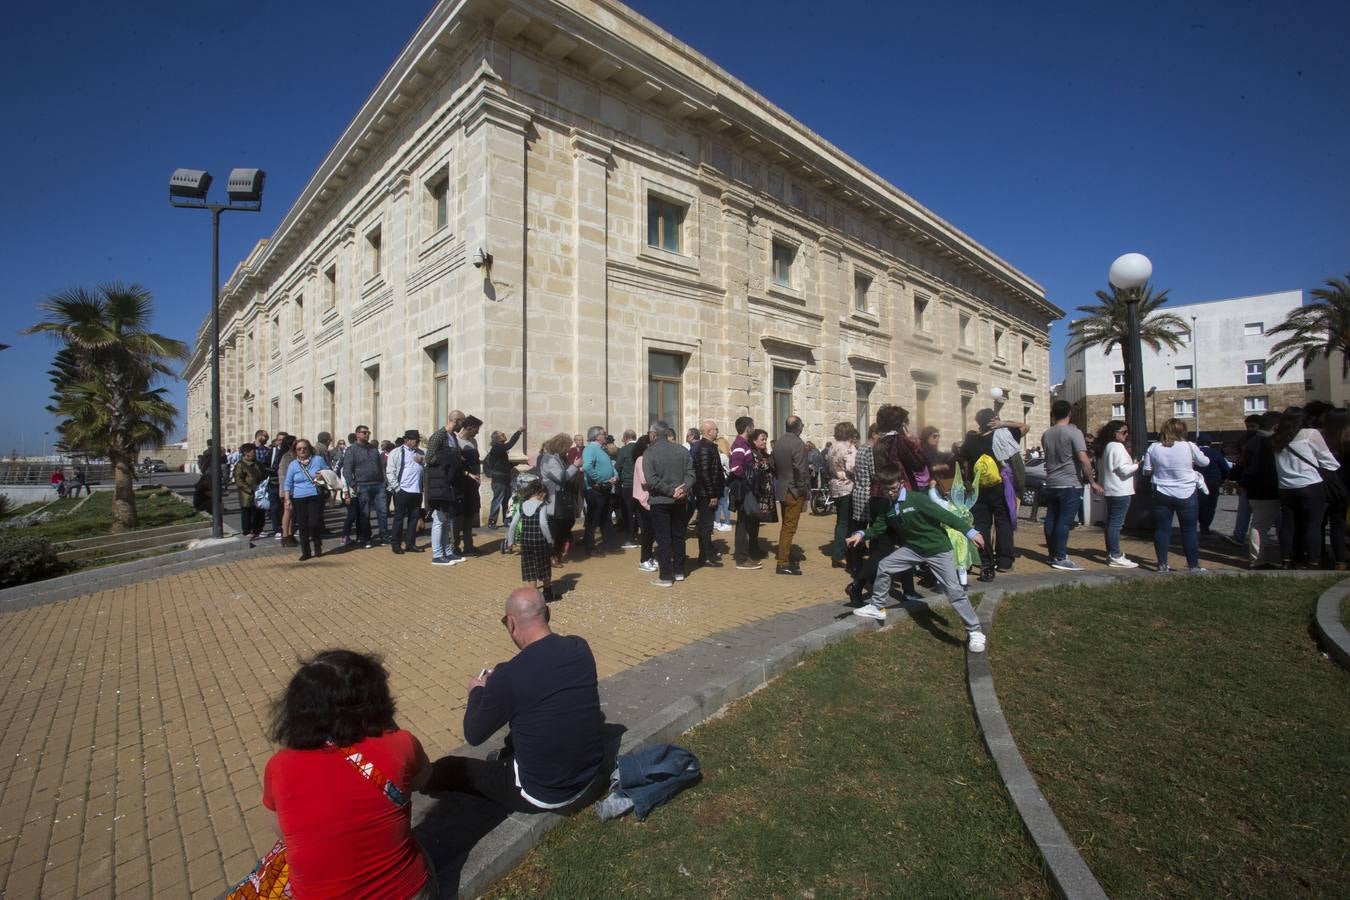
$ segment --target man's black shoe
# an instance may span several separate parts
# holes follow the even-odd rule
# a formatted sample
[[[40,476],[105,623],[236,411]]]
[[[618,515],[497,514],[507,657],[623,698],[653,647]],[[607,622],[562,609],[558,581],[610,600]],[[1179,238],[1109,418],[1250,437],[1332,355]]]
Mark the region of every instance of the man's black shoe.
[[[415,553],[425,552],[426,548],[421,546],[413,546],[404,548],[409,552],[417,552]]]
[[[995,578],[995,569],[991,566],[982,568],[979,578],[980,582],[992,582]]]
[[[716,559],[705,559],[701,561],[701,565],[705,567],[711,567],[718,568],[723,567],[723,563]]]
[[[396,545],[392,547],[392,552],[396,555],[401,555],[405,552],[402,547]]]
[[[799,576],[803,574],[799,567],[794,565],[784,566],[779,565],[775,567],[775,574],[782,575],[792,575]]]

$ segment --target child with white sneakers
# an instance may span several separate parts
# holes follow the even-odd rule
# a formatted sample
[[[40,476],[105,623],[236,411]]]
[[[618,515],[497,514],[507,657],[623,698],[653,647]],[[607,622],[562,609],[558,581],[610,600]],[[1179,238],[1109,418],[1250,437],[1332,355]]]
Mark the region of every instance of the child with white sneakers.
[[[925,564],[944,590],[953,608],[961,618],[967,630],[969,652],[977,653],[985,651],[986,638],[956,568],[952,548],[944,527],[961,530],[978,547],[983,547],[983,539],[979,532],[951,511],[942,507],[923,492],[905,490],[899,468],[888,466],[876,471],[875,477],[888,504],[867,529],[856,532],[847,539],[848,546],[856,546],[866,538],[875,538],[889,532],[898,545],[897,549],[882,559],[879,564],[869,603],[853,611],[855,615],[886,621],[885,608],[893,576]]]

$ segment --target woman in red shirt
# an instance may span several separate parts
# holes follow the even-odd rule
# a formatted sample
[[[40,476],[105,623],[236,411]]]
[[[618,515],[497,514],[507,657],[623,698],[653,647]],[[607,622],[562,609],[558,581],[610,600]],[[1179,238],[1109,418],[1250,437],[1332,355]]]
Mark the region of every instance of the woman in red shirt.
[[[429,777],[429,762],[417,738],[394,723],[395,704],[389,691],[387,672],[377,657],[342,649],[325,651],[303,663],[274,707],[271,736],[282,747],[268,762],[264,773],[263,806],[275,812],[277,832],[285,841],[292,893],[295,898],[386,898],[402,900],[437,897],[435,871],[412,833],[410,797]],[[375,768],[365,775],[351,757],[355,754]]]

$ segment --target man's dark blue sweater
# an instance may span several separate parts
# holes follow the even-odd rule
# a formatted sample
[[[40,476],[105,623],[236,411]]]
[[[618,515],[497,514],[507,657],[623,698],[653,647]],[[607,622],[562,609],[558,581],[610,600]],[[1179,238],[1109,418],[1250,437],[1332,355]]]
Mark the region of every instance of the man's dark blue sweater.
[[[569,800],[585,788],[598,774],[603,752],[602,724],[596,664],[588,643],[580,637],[550,634],[526,646],[514,659],[498,664],[483,687],[473,689],[469,695],[464,720],[464,738],[472,745],[479,745],[508,723],[521,786],[530,797],[548,804]]]

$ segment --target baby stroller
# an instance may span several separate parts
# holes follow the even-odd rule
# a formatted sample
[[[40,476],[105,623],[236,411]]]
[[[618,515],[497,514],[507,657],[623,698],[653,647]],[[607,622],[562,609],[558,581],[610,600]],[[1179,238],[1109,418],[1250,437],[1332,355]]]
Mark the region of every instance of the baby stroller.
[[[830,494],[825,473],[812,466],[810,474],[809,506],[813,515],[826,515],[834,509],[834,499]]]

